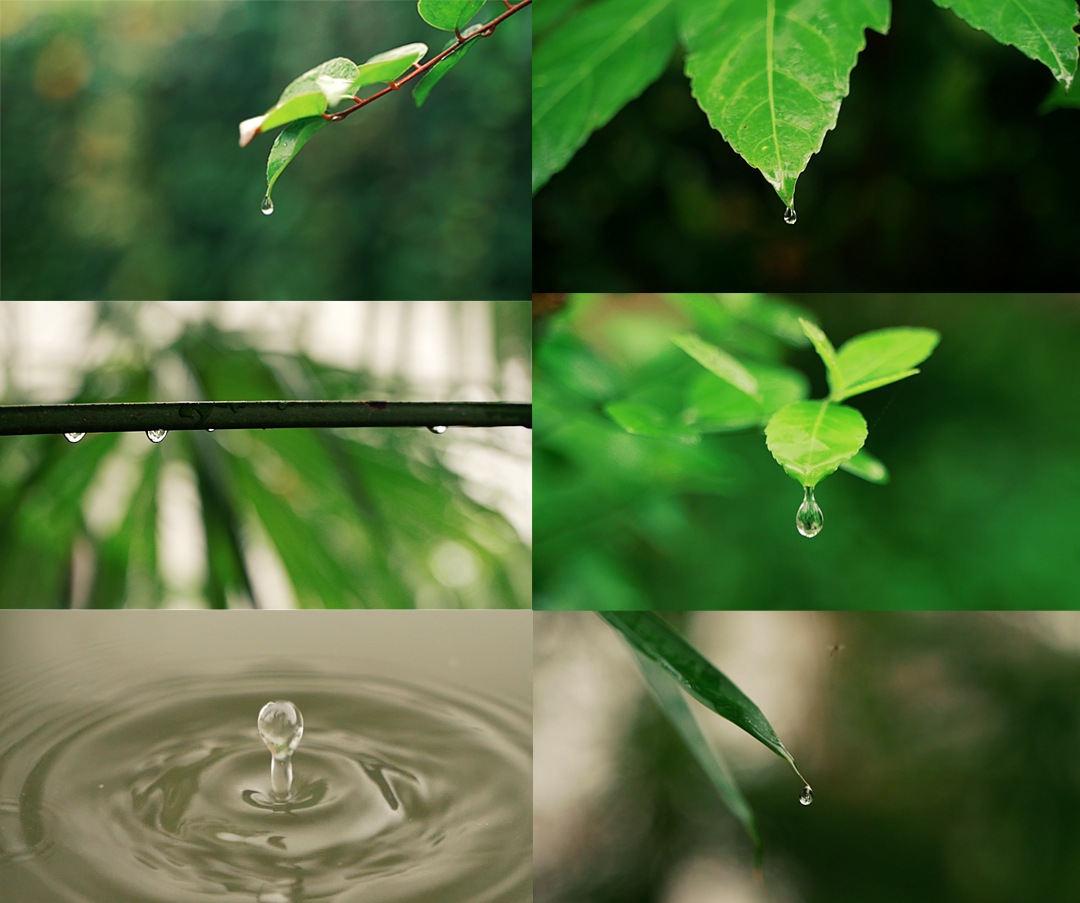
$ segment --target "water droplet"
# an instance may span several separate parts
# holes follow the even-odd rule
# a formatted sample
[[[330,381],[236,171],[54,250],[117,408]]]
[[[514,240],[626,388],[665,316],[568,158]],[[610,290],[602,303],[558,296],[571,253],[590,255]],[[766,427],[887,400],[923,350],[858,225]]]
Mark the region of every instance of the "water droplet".
[[[800,804],[807,806],[813,802],[813,790],[807,783],[804,787],[800,795],[799,800]]]
[[[264,215],[271,215],[274,211],[274,206],[269,196],[265,196],[261,204],[261,210]]]
[[[823,514],[814,497],[813,487],[804,487],[804,499],[797,511],[796,522],[799,533],[804,536],[810,538],[815,536],[821,531],[823,524]]]
[[[797,214],[794,208],[786,207],[784,215],[784,222],[790,225],[794,225],[797,220]]]
[[[212,432],[215,431],[214,428],[208,428],[207,430],[208,432]]]
[[[293,703],[286,701],[275,701],[266,704],[259,713],[258,722],[259,735],[272,754],[271,771],[271,787],[273,796],[278,799],[288,798],[292,782],[292,768],[291,757],[298,745],[303,734],[303,719],[301,713]]]
[[[169,431],[160,429],[156,430],[150,430],[145,432],[149,440],[154,443],[160,443],[167,435]]]
[[[439,434],[445,433],[448,428],[444,425],[437,426],[429,426],[428,428],[432,433]]]
[[[70,432],[64,434],[65,438],[72,443],[77,443],[85,436],[85,432]]]

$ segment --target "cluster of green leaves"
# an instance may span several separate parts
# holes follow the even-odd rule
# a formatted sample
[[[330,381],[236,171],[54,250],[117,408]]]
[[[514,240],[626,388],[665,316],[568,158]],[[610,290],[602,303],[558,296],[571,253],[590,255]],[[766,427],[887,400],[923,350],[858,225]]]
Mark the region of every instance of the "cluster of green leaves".
[[[659,77],[678,47],[682,50],[692,93],[713,126],[750,165],[759,170],[789,208],[793,208],[797,179],[836,123],[843,98],[848,94],[851,72],[865,43],[865,30],[889,31],[891,0],[595,0],[545,0],[537,10],[534,67],[534,193],[567,164],[588,137]],[[1078,64],[1077,0],[933,0],[974,26],[1046,65],[1067,91]]]
[[[267,189],[264,211],[272,212],[271,193],[277,178],[313,135],[329,123],[323,114],[346,97],[351,98],[360,88],[378,83],[392,84],[426,55],[428,48],[424,43],[410,43],[379,54],[359,65],[344,57],[328,60],[296,78],[285,88],[278,100],[266,113],[240,123],[240,146],[246,146],[255,135],[282,125],[286,125],[273,144],[267,162]],[[441,30],[455,32],[455,37],[444,46],[444,51],[466,41],[484,28],[482,24],[466,27],[488,0],[418,0],[418,12],[425,22]],[[458,63],[472,45],[466,42],[460,50],[444,58],[423,75],[413,92],[417,106],[422,106],[433,87]]]
[[[260,604],[248,570],[251,524],[257,523],[279,556],[299,606],[306,608],[412,608],[425,592],[447,607],[529,607],[530,598],[530,552],[504,517],[469,498],[456,475],[437,460],[424,430],[333,430],[281,429],[260,431],[175,432],[155,447],[138,434],[147,451],[134,456],[119,434],[89,435],[75,446],[56,435],[9,437],[0,443],[0,607],[64,607],[70,603],[73,550],[88,547],[95,563],[86,605],[97,608],[158,606],[167,595],[158,560],[159,489],[164,461],[183,461],[195,476],[206,543],[207,573],[201,591],[208,607],[225,608],[229,598]],[[365,397],[365,375],[324,365],[305,356],[264,355],[248,347],[243,335],[192,326],[160,354],[179,358],[207,400]],[[147,362],[132,362],[128,343],[115,359],[87,376],[73,402],[154,400]],[[127,470],[133,488],[111,526],[95,526],[87,516],[87,499],[103,470]],[[467,551],[477,578],[465,586],[445,587],[437,579],[434,556],[448,541]]]
[[[745,828],[755,845],[755,867],[760,870],[763,846],[753,813],[720,752],[708,742],[680,689],[684,690],[714,712],[744,730],[787,762],[798,777],[809,787],[792,757],[758,706],[689,642],[653,612],[600,612],[600,616],[622,635],[632,650],[645,680],[664,714],[685,743],[729,809]]]

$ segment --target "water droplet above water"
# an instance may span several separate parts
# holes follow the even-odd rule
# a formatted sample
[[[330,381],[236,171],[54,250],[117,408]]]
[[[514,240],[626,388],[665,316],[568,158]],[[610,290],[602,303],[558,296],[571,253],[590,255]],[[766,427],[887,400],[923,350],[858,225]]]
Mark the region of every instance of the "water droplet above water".
[[[71,432],[63,434],[66,440],[72,443],[77,443],[85,436],[85,432]]]
[[[154,443],[160,443],[168,435],[168,430],[152,430],[146,431],[147,438]]]
[[[273,796],[278,799],[288,798],[292,785],[292,768],[291,757],[298,745],[303,734],[303,719],[301,713],[293,703],[286,701],[275,701],[266,704],[259,713],[258,720],[259,735],[272,754],[271,773],[271,788]]]
[[[823,524],[823,514],[814,497],[813,487],[804,487],[804,499],[798,509],[796,517],[797,528],[800,534],[809,538],[816,536],[821,531]]]
[[[265,196],[261,204],[261,210],[264,215],[271,215],[274,211],[274,206],[269,196]]]
[[[429,426],[428,428],[432,433],[439,434],[446,433],[447,427],[443,425],[438,426]]]
[[[784,222],[790,225],[794,225],[797,220],[797,214],[794,208],[786,207],[784,215]]]
[[[807,806],[813,802],[813,790],[807,783],[804,787],[800,795],[799,800],[800,804]]]

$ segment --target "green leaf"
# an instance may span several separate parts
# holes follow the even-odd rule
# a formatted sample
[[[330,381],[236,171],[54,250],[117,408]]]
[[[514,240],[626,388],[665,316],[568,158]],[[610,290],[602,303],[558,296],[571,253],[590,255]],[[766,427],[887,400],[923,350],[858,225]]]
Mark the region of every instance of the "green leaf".
[[[626,611],[597,613],[618,630],[637,652],[659,665],[688,692],[714,712],[744,730],[789,763],[794,772],[806,783],[794,761],[759,708],[729,679],[684,638],[653,612]]]
[[[760,402],[761,398],[757,381],[738,360],[716,346],[691,333],[672,336],[671,341],[711,372],[746,394]]]
[[[614,420],[628,432],[653,438],[672,439],[688,444],[695,444],[701,440],[696,430],[674,420],[657,408],[644,402],[636,401],[623,401],[606,405],[605,410]]]
[[[539,4],[534,4],[533,19],[533,29],[534,37],[539,37],[543,33],[557,24],[581,4],[584,0],[543,0]]]
[[[804,486],[811,487],[855,455],[865,442],[867,431],[866,423],[861,413],[855,409],[827,401],[803,401],[785,406],[770,418],[765,431],[767,446],[774,457],[791,477]]]
[[[270,198],[273,186],[280,174],[313,135],[327,124],[329,121],[319,116],[292,123],[280,132],[274,143],[269,154],[267,166],[267,189],[266,198]]]
[[[757,381],[761,397],[760,402],[710,373],[703,373],[691,382],[687,397],[687,408],[684,420],[701,432],[717,432],[735,430],[764,424],[773,413],[785,405],[804,399],[808,390],[806,379],[798,371],[750,362],[745,366]]]
[[[1013,45],[1030,58],[1044,63],[1063,86],[1068,89],[1076,72],[1078,57],[1078,36],[1073,30],[1080,16],[1075,0],[933,0],[938,6],[951,10],[975,28],[986,32],[1000,42]]]
[[[376,55],[357,67],[357,71],[347,93],[352,94],[361,87],[380,82],[392,82],[426,55],[428,48],[425,43],[410,43]]]
[[[828,381],[833,394],[842,389],[844,382],[836,351],[832,344],[823,331],[815,324],[803,318],[799,318],[799,323],[804,333],[809,339],[826,366]]]
[[[335,58],[323,63],[300,76],[288,85],[275,105],[262,116],[247,120],[240,124],[240,146],[246,146],[255,135],[286,123],[312,116],[319,116],[351,91],[359,70],[355,63],[345,58]]]
[[[870,482],[881,484],[889,483],[889,474],[883,463],[877,459],[863,448],[858,451],[853,457],[841,463],[840,468]]]
[[[421,78],[413,93],[416,106],[421,107],[434,86],[469,52],[476,42],[471,41],[462,46],[459,50],[441,60],[424,74]],[[481,23],[466,28],[462,33],[462,38],[468,38],[484,27]],[[456,36],[446,44],[442,51],[447,50],[458,42]]]
[[[732,813],[742,824],[755,845],[755,867],[760,868],[763,850],[762,843],[750,805],[742,793],[721,754],[711,745],[702,731],[678,685],[662,667],[634,649],[635,657],[647,683],[667,719],[686,744],[689,750]]]
[[[676,47],[674,0],[602,0],[570,16],[538,43],[533,59],[533,193],[564,167],[592,133],[607,123],[625,104],[636,97],[661,74]]]
[[[683,0],[679,25],[693,94],[713,125],[743,158],[762,173],[788,207],[793,207],[796,182],[812,155],[820,149],[826,132],[835,127],[841,103],[849,90],[850,73],[865,42],[865,28],[885,33],[889,28],[890,0],[831,0],[827,3],[804,0]]]
[[[836,356],[842,379],[839,385],[831,384],[833,400],[840,400],[907,377],[919,372],[914,366],[927,358],[939,342],[941,336],[934,330],[918,328],[890,328],[870,332],[853,338],[843,345]]]
[[[487,0],[418,0],[418,11],[421,17],[429,24],[439,29],[452,31],[459,28],[476,14]]]

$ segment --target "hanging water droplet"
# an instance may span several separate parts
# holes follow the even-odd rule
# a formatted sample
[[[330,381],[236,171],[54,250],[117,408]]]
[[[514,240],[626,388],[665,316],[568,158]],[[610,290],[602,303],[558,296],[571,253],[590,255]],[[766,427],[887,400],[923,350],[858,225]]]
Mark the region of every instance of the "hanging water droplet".
[[[77,443],[85,436],[85,432],[70,432],[63,435],[69,442],[73,443]]]
[[[265,196],[261,204],[261,210],[264,215],[271,215],[274,211],[274,206],[269,196]]]
[[[811,804],[813,800],[813,790],[807,783],[804,787],[800,795],[799,800],[800,804],[807,806]]]
[[[429,426],[428,429],[432,432],[436,434],[441,434],[446,432],[447,428],[445,425],[440,425],[438,426]]]
[[[207,430],[208,432],[212,432],[215,431],[214,428],[208,428]]]
[[[790,225],[794,225],[797,220],[797,214],[794,208],[786,207],[784,215],[784,222]]]
[[[821,531],[823,524],[823,514],[814,497],[813,487],[804,487],[804,499],[798,509],[796,519],[797,528],[800,534],[809,538],[816,536]]]
[[[273,796],[278,799],[288,798],[292,782],[292,768],[291,757],[298,745],[303,734],[303,719],[301,713],[293,703],[286,701],[275,701],[266,704],[260,711],[257,724],[260,737],[272,754],[271,773],[271,788]]]
[[[169,431],[159,429],[157,430],[152,430],[146,431],[147,438],[154,443],[160,443],[167,435]]]

